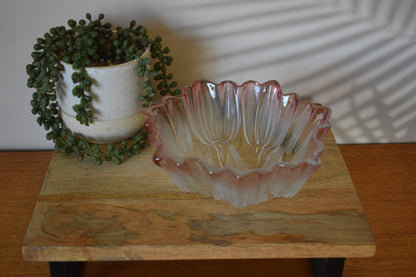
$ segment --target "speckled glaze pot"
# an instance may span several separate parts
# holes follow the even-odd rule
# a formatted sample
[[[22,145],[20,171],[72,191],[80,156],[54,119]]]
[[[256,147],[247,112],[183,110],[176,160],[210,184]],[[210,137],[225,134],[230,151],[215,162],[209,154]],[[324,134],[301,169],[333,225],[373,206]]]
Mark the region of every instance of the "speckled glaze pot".
[[[90,91],[85,93],[93,98],[90,105],[93,115],[93,122],[86,126],[79,123],[76,119],[76,114],[72,107],[76,104],[79,104],[80,99],[72,95],[72,90],[74,86],[71,76],[74,71],[71,64],[62,62],[64,66],[57,89],[58,102],[60,107],[61,116],[67,128],[77,135],[91,142],[101,144],[118,142],[128,138],[134,135],[143,127],[144,119],[141,113],[142,104],[138,97],[145,92],[142,86],[144,79],[138,76],[137,71],[138,59],[118,65],[86,68],[87,74],[94,81]],[[148,48],[142,56],[150,59],[150,51]]]

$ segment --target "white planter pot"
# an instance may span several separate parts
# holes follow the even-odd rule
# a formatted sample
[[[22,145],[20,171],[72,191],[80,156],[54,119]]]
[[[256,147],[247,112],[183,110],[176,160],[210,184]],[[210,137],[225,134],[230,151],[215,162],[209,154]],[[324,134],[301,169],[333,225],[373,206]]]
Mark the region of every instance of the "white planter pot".
[[[57,98],[61,112],[61,116],[67,128],[77,135],[93,143],[111,143],[121,141],[134,135],[143,127],[144,119],[141,113],[142,104],[138,97],[145,93],[142,85],[145,79],[138,76],[137,72],[138,60],[134,60],[120,65],[97,67],[90,67],[86,68],[87,74],[93,81],[91,88],[91,92],[86,92],[92,99],[89,107],[93,114],[92,122],[87,126],[80,124],[76,118],[76,114],[72,107],[80,103],[80,99],[72,95],[72,89],[76,86],[73,83],[71,76],[74,71],[71,64],[63,63],[64,69],[61,73],[60,80],[57,87]],[[150,58],[149,47],[142,56]]]

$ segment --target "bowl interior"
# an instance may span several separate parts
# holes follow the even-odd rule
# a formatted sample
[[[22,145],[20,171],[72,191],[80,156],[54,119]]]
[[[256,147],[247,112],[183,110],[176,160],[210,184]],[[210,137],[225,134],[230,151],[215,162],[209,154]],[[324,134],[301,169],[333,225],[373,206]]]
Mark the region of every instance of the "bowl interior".
[[[301,102],[296,94],[283,94],[278,83],[274,80],[262,84],[252,81],[247,82],[240,86],[233,82],[228,81],[217,84],[207,81],[197,81],[193,86],[184,88],[182,97],[165,97],[162,104],[145,110],[144,113],[147,118],[145,125],[151,135],[150,139],[151,143],[158,147],[156,155],[158,160],[169,157],[180,163],[187,159],[194,159],[205,164],[208,170],[215,172],[228,168],[236,172],[246,172],[256,170],[268,170],[279,164],[284,167],[304,162],[313,163],[320,163],[319,158],[324,149],[321,141],[330,127],[329,118],[330,108]]]

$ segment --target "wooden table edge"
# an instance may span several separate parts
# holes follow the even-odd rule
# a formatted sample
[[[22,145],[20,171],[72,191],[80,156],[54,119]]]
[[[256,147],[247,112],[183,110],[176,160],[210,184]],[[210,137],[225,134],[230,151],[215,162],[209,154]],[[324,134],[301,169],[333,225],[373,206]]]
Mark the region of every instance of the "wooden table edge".
[[[374,256],[376,249],[375,243],[366,245],[338,245],[318,243],[311,243],[307,245],[295,243],[289,243],[285,244],[267,244],[251,248],[249,255],[243,246],[234,245],[225,247],[205,245],[195,245],[191,247],[174,245],[168,246],[124,246],[118,247],[116,252],[112,246],[107,248],[90,246],[74,247],[50,247],[22,246],[22,251],[24,260],[29,261],[106,261],[173,260],[194,260],[217,259],[272,259],[321,258],[319,257],[334,258],[341,257],[339,253],[343,253],[342,257],[354,258],[363,257],[370,257]],[[302,255],[297,254],[296,248],[302,247]]]

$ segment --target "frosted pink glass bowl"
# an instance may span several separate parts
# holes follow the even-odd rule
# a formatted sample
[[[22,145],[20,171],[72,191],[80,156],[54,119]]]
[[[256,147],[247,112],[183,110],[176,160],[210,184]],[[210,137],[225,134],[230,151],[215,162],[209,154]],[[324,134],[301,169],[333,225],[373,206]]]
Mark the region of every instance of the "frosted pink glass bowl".
[[[228,202],[237,207],[241,207],[259,203],[275,197],[290,197],[295,195],[307,180],[320,166],[320,158],[325,148],[322,140],[330,127],[330,108],[301,102],[295,93],[283,94],[277,81],[271,81],[261,84],[250,80],[240,86],[230,80],[218,84],[208,81],[197,81],[190,87],[184,87],[180,97],[167,96],[162,99],[162,104],[147,108],[142,112],[146,118],[145,127],[149,134],[149,141],[156,148],[153,159],[156,164],[167,171],[180,189],[189,192],[194,192]]]

